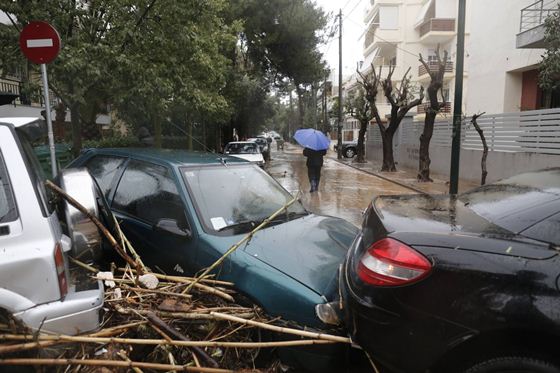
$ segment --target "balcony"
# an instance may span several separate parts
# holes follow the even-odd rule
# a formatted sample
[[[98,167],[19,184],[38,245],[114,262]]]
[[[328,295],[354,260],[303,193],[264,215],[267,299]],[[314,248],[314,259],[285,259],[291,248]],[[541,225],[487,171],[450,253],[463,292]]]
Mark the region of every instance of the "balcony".
[[[521,10],[520,31],[516,37],[516,48],[545,48],[546,46],[544,38],[544,21],[548,16],[558,10],[557,0],[539,0]]]
[[[430,104],[428,103],[422,103],[424,104],[420,104],[417,108],[417,113],[420,114],[425,114],[428,109]],[[451,113],[451,102],[445,102],[445,106],[440,110],[440,113]]]
[[[426,68],[422,63],[418,67],[418,76],[420,81],[430,78],[429,74]],[[453,62],[448,60],[446,63],[445,70],[444,79],[452,76],[454,71],[454,66]],[[427,62],[430,72],[437,72],[439,66],[437,61],[429,61]]]
[[[427,20],[421,24],[417,27],[419,34],[421,42],[427,44],[434,44],[447,42],[455,36],[455,19],[449,18],[432,18]]]

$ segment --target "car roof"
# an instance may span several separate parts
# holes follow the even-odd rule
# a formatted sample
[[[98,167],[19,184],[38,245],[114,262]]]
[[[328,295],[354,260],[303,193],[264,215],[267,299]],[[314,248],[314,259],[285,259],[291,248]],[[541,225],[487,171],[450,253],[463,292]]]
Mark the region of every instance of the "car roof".
[[[4,118],[0,118],[0,123],[6,123],[11,124],[16,128],[24,126],[28,124],[40,121],[43,121],[43,118],[37,117],[8,117]]]
[[[143,148],[103,148],[99,149],[90,149],[87,151],[97,154],[112,155],[135,158],[139,160],[152,161],[178,167],[188,165],[215,165],[222,164],[222,161],[229,163],[249,164],[251,162],[242,159],[221,154],[205,152],[190,151],[173,149]]]
[[[254,141],[232,141],[234,142],[230,142],[226,145],[235,144],[254,144]]]

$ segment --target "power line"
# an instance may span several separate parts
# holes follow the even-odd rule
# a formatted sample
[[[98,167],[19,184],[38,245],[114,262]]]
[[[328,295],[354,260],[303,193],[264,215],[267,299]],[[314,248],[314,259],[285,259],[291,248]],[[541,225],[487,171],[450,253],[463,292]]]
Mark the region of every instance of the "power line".
[[[345,21],[357,7],[361,4],[363,0],[359,0],[352,9],[344,18]]]
[[[397,43],[389,41],[383,38],[378,35],[375,35],[376,38],[380,39],[380,40],[392,45],[396,48],[413,56],[417,57],[419,56],[415,53],[411,52],[399,46],[398,45]],[[366,33],[368,29],[369,28],[362,25],[364,24],[360,24],[354,20],[350,18],[348,18],[348,20],[361,27],[363,32],[364,30]]]
[[[352,0],[348,0],[342,8],[342,10],[344,10]]]

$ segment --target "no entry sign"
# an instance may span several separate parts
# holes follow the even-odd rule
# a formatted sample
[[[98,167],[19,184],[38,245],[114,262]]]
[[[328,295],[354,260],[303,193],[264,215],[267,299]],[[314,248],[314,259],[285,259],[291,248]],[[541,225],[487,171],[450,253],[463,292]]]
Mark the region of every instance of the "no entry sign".
[[[22,53],[32,62],[38,64],[46,64],[51,62],[58,55],[60,48],[60,38],[56,29],[46,22],[40,21],[34,21],[24,27],[20,34],[19,42]]]

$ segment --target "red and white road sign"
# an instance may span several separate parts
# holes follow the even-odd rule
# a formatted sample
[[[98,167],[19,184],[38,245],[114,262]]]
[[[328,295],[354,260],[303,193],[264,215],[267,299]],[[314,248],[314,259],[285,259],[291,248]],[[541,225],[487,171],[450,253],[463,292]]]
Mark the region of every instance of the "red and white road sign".
[[[47,64],[54,60],[60,51],[60,38],[56,29],[46,22],[40,21],[34,21],[24,27],[20,34],[19,42],[22,53],[32,62],[38,64]]]

